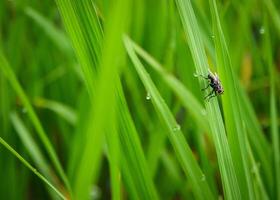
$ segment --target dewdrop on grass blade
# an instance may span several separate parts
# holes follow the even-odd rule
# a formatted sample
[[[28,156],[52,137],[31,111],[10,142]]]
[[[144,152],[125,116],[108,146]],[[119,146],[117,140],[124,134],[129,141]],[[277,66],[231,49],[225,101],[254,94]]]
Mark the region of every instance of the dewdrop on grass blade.
[[[181,130],[181,128],[179,124],[177,124],[177,125],[173,127],[173,131],[176,132]]]
[[[148,92],[146,96],[146,100],[150,100],[151,98],[151,94]]]

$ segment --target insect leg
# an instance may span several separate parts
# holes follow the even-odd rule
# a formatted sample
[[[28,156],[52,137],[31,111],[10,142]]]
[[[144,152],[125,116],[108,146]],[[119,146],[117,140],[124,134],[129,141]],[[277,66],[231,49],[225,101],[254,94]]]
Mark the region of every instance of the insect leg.
[[[216,91],[214,90],[212,90],[208,95],[203,98],[206,99],[210,96]]]
[[[208,97],[207,100],[209,102],[211,98],[218,96],[215,94],[213,95]]]
[[[206,88],[200,89],[203,91],[207,89],[210,85],[209,83]]]
[[[195,77],[201,77],[208,80],[209,78],[206,76],[205,76],[198,74],[194,74]]]

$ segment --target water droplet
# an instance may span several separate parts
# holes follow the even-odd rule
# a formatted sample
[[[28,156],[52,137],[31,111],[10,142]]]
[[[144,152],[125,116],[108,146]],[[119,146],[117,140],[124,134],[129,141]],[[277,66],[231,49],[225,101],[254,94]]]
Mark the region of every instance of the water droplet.
[[[173,126],[173,130],[174,132],[182,130],[181,129],[181,128],[179,124],[177,124],[174,128]]]
[[[101,196],[101,192],[100,188],[94,185],[95,186],[92,186],[90,193],[90,199],[94,200],[95,199],[99,199]]]
[[[201,112],[202,115],[205,116],[207,115],[207,113],[205,109],[202,109]]]
[[[253,173],[257,173],[260,167],[260,163],[258,162],[252,167],[251,172]]]
[[[259,31],[259,32],[261,35],[265,33],[265,28],[262,26]]]
[[[149,93],[147,93],[146,98],[146,100],[150,100],[151,98],[151,94]]]
[[[203,174],[202,173],[201,180],[201,181],[205,181],[206,179],[205,175]]]
[[[27,110],[24,106],[21,111],[23,112],[21,113],[27,113]]]
[[[211,35],[211,38],[214,39],[216,37],[213,35]]]

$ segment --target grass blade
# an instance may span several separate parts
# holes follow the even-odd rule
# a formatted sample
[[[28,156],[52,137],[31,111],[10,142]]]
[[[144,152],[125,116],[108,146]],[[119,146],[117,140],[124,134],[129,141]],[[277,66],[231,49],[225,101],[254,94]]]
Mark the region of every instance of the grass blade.
[[[238,184],[239,184],[242,197],[246,199],[255,199],[253,189],[253,184],[250,169],[247,148],[246,149],[247,141],[247,133],[245,129],[244,122],[244,116],[242,113],[240,105],[240,100],[238,95],[237,88],[234,78],[232,67],[228,50],[223,33],[219,17],[216,2],[215,0],[210,2],[210,6],[212,18],[213,30],[215,36],[214,40],[216,49],[217,65],[219,66],[218,70],[221,76],[221,79],[224,87],[225,93],[223,99],[223,104],[225,119],[227,127],[227,131],[229,139],[229,142],[231,149],[237,174]]]
[[[276,74],[273,62],[272,54],[271,49],[270,33],[267,21],[267,19],[266,18],[265,24],[265,28],[266,32],[264,40],[264,47],[265,45],[264,51],[265,59],[268,66],[270,79],[270,125],[272,142],[274,167],[275,181],[275,187],[274,191],[276,191],[276,194],[273,194],[273,198],[278,199],[280,199],[280,152],[279,139],[278,118],[277,100],[276,89]]]
[[[59,102],[42,98],[38,98],[34,100],[36,101],[34,102],[37,107],[44,108],[51,110],[63,118],[72,125],[75,125],[77,121],[77,117],[75,111],[70,107],[63,104]]]
[[[72,55],[73,54],[72,49],[69,42],[66,37],[64,33],[53,26],[48,20],[35,10],[30,7],[26,7],[24,10],[24,11],[26,14],[28,16],[36,22],[44,31],[48,36],[61,51],[68,54],[68,55]]]
[[[161,65],[152,57],[145,51],[135,43],[131,40],[130,40],[132,44],[135,51],[136,52],[152,67],[161,75],[164,80],[172,89],[181,100],[185,108],[188,109],[190,113],[196,121],[199,126],[202,127],[203,130],[208,131],[209,127],[206,115],[206,111],[200,103],[192,93],[179,81],[172,75],[167,73]]]
[[[214,99],[209,103],[206,104],[206,108],[208,115],[209,122],[211,131],[215,145],[217,154],[220,171],[222,179],[224,192],[227,199],[241,199],[240,189],[237,182],[236,172],[233,164],[233,160],[231,156],[230,150],[226,136],[226,134],[221,114],[218,104],[217,100]],[[188,39],[189,45],[195,65],[197,74],[202,74],[204,75],[208,73],[209,66],[208,64],[206,55],[204,50],[204,46],[201,38],[199,29],[195,15],[190,1],[176,0],[177,5],[180,15],[184,30]],[[205,88],[206,85],[201,82],[200,82],[202,87]]]
[[[31,165],[19,154],[7,143],[0,137],[0,143],[12,154],[19,159],[20,163],[21,162],[30,170],[40,179],[46,184],[59,196],[63,199],[67,199],[63,194],[59,192],[59,190],[54,187],[46,178],[42,175]]]
[[[14,73],[10,67],[4,56],[0,50],[0,68],[6,77],[9,81],[11,85],[21,100],[27,112],[27,114],[32,122],[34,127],[36,130],[36,132],[44,145],[52,162],[53,162],[54,166],[68,190],[71,191],[69,183],[62,167],[60,163],[57,155],[54,149],[43,128],[38,117],[35,112],[28,98],[17,79]]]
[[[165,103],[146,71],[134,51],[133,46],[128,37],[124,37],[124,42],[128,53],[132,61],[139,76],[148,92],[151,94],[151,98],[154,105],[159,114],[163,120],[168,129],[168,136],[171,143],[175,151],[185,173],[189,177],[192,184],[195,196],[199,199],[204,199],[206,198],[210,199],[214,199],[206,180],[205,176],[200,169],[200,168],[193,155],[191,150],[186,141],[180,129],[180,127],[177,123],[171,112]]]
[[[120,86],[120,82],[119,81],[118,92],[118,102],[117,107],[119,115],[120,132],[121,152],[121,159],[122,163],[121,166],[123,175],[126,182],[127,190],[128,188],[132,199],[152,199],[157,200],[158,198],[156,190],[152,180],[151,174],[149,170],[148,165],[146,161],[143,149],[141,146],[141,142],[131,116],[129,112],[127,104]]]

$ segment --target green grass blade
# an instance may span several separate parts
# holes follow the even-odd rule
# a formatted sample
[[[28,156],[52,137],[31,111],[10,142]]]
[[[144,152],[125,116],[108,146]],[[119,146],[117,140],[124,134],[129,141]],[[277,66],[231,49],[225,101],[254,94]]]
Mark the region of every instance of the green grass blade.
[[[10,67],[1,51],[0,53],[0,68],[6,77],[9,81],[11,85],[21,100],[23,105],[24,106],[31,121],[38,135],[47,151],[50,158],[53,163],[55,168],[59,174],[62,180],[69,191],[69,193],[71,189],[66,176],[62,167],[60,163],[57,155],[54,149],[43,128],[38,117],[35,112],[28,98],[17,79],[14,73]]]
[[[49,178],[50,178],[49,169],[46,160],[43,155],[37,144],[35,142],[31,136],[30,132],[27,129],[20,118],[16,112],[10,114],[11,121],[14,126],[14,127],[22,141],[24,145],[28,151],[31,157],[34,161],[38,167],[42,172],[44,174]]]
[[[71,39],[78,59],[81,65],[86,85],[91,99],[94,99],[94,93],[96,85],[94,72],[98,71],[99,61],[101,53],[101,48],[103,41],[102,30],[98,20],[97,15],[90,14],[93,10],[96,11],[96,9],[92,7],[92,2],[89,7],[87,6],[83,7],[80,3],[75,3],[72,0],[71,4],[62,0],[56,0],[66,27]],[[120,123],[122,126],[120,127],[121,147],[123,155],[125,155],[125,162],[121,162],[121,168],[124,175],[124,179],[130,181],[128,185],[134,193],[134,198],[147,199],[157,199],[155,188],[147,169],[147,165],[141,145],[130,116],[128,110],[127,106],[124,102],[124,98],[120,84],[116,84],[118,85],[116,89],[118,98],[118,115],[120,115]],[[81,16],[77,14],[79,8],[81,13],[89,13],[89,21],[94,24],[90,26],[83,26],[84,23]],[[90,46],[86,41],[86,37],[91,41]],[[91,145],[96,147],[95,144],[91,144]],[[92,157],[97,155],[93,154]],[[92,47],[91,44],[95,44]],[[144,197],[146,198],[139,198]]]
[[[166,72],[161,64],[159,63],[144,50],[139,46],[131,40],[130,40],[132,44],[135,51],[138,54],[154,69],[159,73],[164,80],[176,94],[181,100],[184,106],[185,107],[186,107],[197,123],[203,130],[208,131],[209,129],[208,121],[206,115],[206,111],[205,109],[191,92],[178,80],[172,75]]]
[[[37,107],[41,108],[45,108],[50,110],[54,112],[58,115],[65,119],[65,120],[70,123],[68,124],[75,125],[77,121],[77,117],[75,111],[70,107],[59,102],[47,99],[41,98],[36,98],[34,103]]]
[[[151,99],[156,109],[163,120],[168,129],[168,136],[171,143],[175,151],[185,173],[189,178],[193,188],[195,196],[199,199],[214,199],[213,194],[212,194],[208,185],[206,179],[193,155],[191,150],[186,141],[180,129],[180,127],[177,123],[171,112],[167,106],[153,83],[151,79],[138,58],[133,49],[133,46],[128,37],[124,37],[124,42],[128,53],[133,63],[136,70],[146,89],[151,95]]]
[[[246,199],[255,199],[253,189],[253,184],[250,169],[247,149],[246,146],[247,133],[245,129],[244,122],[244,116],[242,113],[240,105],[240,99],[238,95],[237,88],[234,78],[231,62],[228,50],[223,33],[219,17],[216,2],[215,0],[210,2],[210,6],[212,18],[213,30],[215,38],[214,39],[216,50],[217,63],[218,67],[218,72],[220,73],[225,92],[223,99],[223,105],[226,124],[230,147],[232,153],[237,174],[238,184],[239,184],[242,197]]]
[[[216,149],[218,160],[225,196],[228,199],[241,199],[240,189],[237,180],[236,173],[230,151],[220,110],[218,104],[217,100],[213,99],[210,103],[206,103],[206,110],[207,110],[210,128],[212,134]],[[201,74],[203,75],[208,74],[209,67],[204,49],[204,46],[200,34],[196,18],[190,1],[177,0],[176,2],[180,15],[183,27],[187,37],[189,44],[190,49],[195,65],[197,74]],[[206,83],[202,84],[202,79],[200,82],[202,87],[206,87]]]
[[[54,43],[61,51],[68,54],[68,55],[72,55],[73,54],[72,49],[69,42],[67,38],[63,32],[58,30],[58,28],[54,27],[54,25],[48,20],[43,16],[35,10],[30,7],[26,7],[24,10],[25,14],[35,21],[43,30]]]
[[[158,198],[157,194],[145,157],[143,149],[141,146],[141,142],[134,124],[130,113],[122,90],[121,91],[120,82],[119,82],[117,87],[118,89],[118,102],[117,107],[119,115],[119,121],[121,149],[121,163],[122,173],[126,182],[127,189],[129,189],[129,193],[133,199],[150,199],[157,200]]]
[[[279,139],[278,118],[277,100],[276,89],[276,77],[277,73],[275,72],[275,68],[273,63],[273,59],[271,49],[270,33],[267,21],[267,19],[266,18],[265,25],[265,29],[266,31],[264,40],[264,47],[265,45],[264,51],[265,59],[269,69],[270,83],[270,124],[272,143],[273,155],[274,171],[275,187],[274,191],[276,191],[273,198],[278,199],[280,199],[280,150]]]
[[[0,143],[12,154],[23,164],[30,170],[40,179],[52,189],[57,195],[61,197],[61,198],[66,200],[67,198],[57,189],[42,175],[27,161],[18,153],[7,143],[0,137]]]
[[[280,34],[280,15],[275,6],[273,1],[271,0],[263,0],[263,4],[267,7],[267,12],[270,16],[272,20],[274,23],[276,29],[278,33],[279,36]]]

